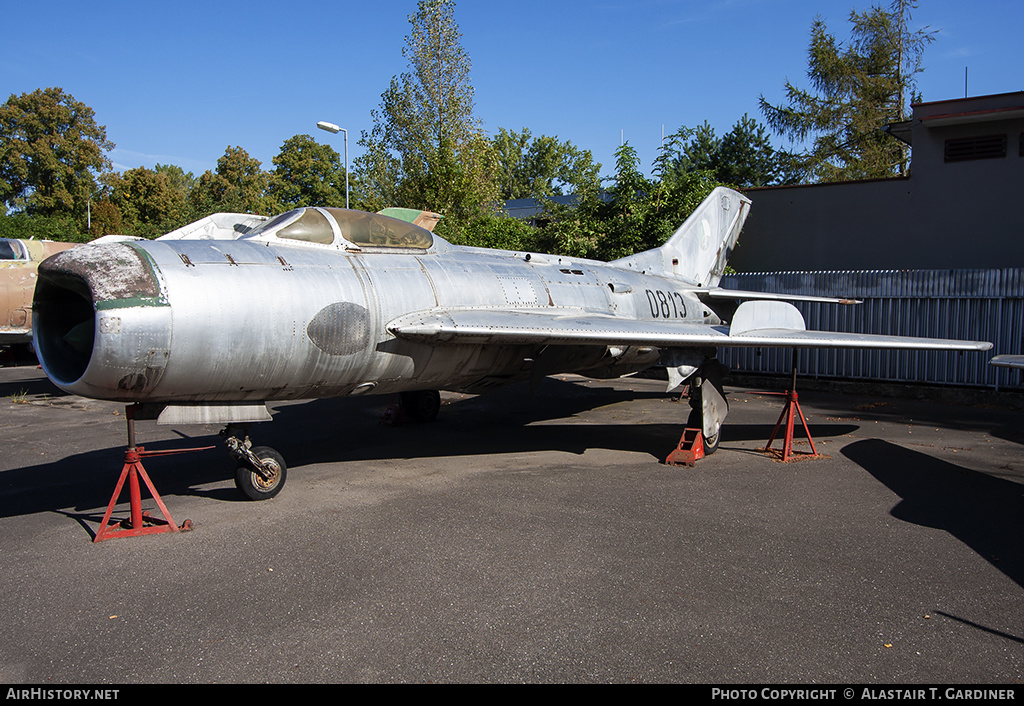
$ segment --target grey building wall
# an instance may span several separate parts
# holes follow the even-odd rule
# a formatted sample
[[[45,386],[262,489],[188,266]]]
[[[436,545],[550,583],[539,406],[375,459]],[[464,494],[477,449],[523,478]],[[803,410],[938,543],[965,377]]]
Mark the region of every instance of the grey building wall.
[[[883,269],[1003,268],[1024,266],[1024,99],[1024,92],[915,105],[913,119],[894,132],[913,144],[911,175],[905,178],[746,190],[752,201],[751,212],[729,264],[741,272]],[[1002,155],[948,160],[947,146],[998,136],[1006,138]]]

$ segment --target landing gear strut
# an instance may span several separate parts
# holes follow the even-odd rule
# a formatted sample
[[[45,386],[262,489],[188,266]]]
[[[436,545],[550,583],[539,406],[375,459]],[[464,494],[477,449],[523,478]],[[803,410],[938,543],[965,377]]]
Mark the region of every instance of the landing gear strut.
[[[691,412],[689,416],[687,426],[701,430],[705,456],[717,451],[720,440],[722,424],[728,412],[728,403],[726,399],[722,380],[728,369],[716,359],[709,359],[705,361],[690,387],[690,398]]]
[[[666,459],[667,465],[682,465],[693,466],[697,460],[716,451],[720,443],[722,422],[728,412],[728,404],[725,398],[722,383],[725,367],[714,359],[707,359],[694,376],[689,387],[689,401],[691,408],[684,433],[676,449]]]
[[[250,500],[266,500],[274,497],[283,489],[287,476],[287,468],[282,455],[272,448],[264,446],[252,447],[247,424],[230,424],[220,433],[232,456],[240,463],[235,473],[235,483],[238,490]]]

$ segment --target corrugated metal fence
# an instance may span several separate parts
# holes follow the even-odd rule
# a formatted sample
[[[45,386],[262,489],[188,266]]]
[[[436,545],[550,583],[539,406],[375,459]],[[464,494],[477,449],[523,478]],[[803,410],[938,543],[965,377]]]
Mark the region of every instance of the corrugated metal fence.
[[[827,304],[794,302],[803,314],[809,329],[991,341],[994,349],[984,352],[838,350],[801,350],[798,357],[798,373],[802,376],[864,380],[913,382],[982,387],[1000,390],[1024,390],[1024,376],[1021,371],[996,368],[988,363],[995,354],[1024,354],[1024,268],[989,270],[929,270],[746,273],[723,276],[721,286],[734,289],[861,299],[858,305]],[[735,371],[787,374],[792,370],[792,354],[789,349],[720,349],[718,358]]]

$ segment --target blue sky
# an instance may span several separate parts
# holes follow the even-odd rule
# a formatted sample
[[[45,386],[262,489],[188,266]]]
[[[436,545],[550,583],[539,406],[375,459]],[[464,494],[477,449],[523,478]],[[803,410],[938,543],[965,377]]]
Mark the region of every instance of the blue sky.
[[[358,136],[372,127],[371,114],[392,77],[407,69],[401,53],[416,0],[336,1],[331,3],[216,0],[167,3],[57,0],[45,3],[11,3],[4,11],[4,40],[0,45],[0,98],[57,85],[94,109],[115,149],[109,154],[117,170],[173,163],[197,175],[213,167],[228,146],[240,146],[269,169],[283,142],[295,134],[309,134],[343,152],[343,137],[315,129],[321,119],[348,129],[350,160],[359,154]],[[707,120],[721,136],[746,113],[763,122],[757,99],[781,102],[786,79],[806,87],[806,54],[811,23],[820,14],[837,37],[847,39],[850,11],[868,9],[868,0],[548,0],[515,0],[499,3],[464,0],[455,7],[463,45],[471,57],[477,116],[488,134],[503,128],[557,136],[593,153],[604,174],[612,174],[615,150],[623,138],[637,149],[644,169],[650,169],[663,135]],[[1024,12],[1022,0],[921,0],[913,15],[914,25],[936,31],[936,40],[926,49],[919,87],[926,101],[964,97],[966,69],[969,96],[1024,90],[1024,56],[1018,47]]]

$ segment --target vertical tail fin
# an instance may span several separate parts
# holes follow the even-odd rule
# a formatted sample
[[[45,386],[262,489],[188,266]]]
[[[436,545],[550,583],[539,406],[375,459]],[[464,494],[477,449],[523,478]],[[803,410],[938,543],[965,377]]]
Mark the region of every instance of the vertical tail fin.
[[[616,260],[609,264],[654,274],[673,275],[697,286],[713,287],[718,284],[750,207],[750,200],[738,192],[724,187],[717,187],[661,247]]]

